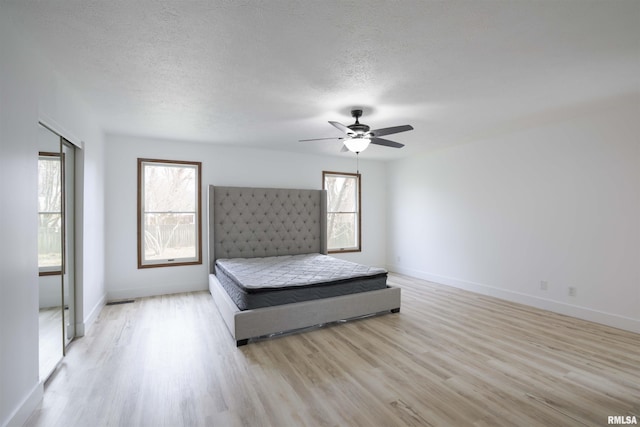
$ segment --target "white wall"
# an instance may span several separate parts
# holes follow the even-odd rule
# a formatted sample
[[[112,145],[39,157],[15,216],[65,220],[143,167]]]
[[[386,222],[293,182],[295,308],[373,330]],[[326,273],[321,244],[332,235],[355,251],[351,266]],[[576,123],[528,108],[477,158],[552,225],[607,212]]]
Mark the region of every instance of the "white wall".
[[[206,234],[203,238],[203,255],[204,261],[203,265],[144,269],[137,269],[137,242],[136,237],[137,223],[137,158],[153,158],[171,160],[202,161],[203,204],[206,199],[208,185],[246,186],[318,189],[322,188],[322,170],[356,172],[356,160],[354,155],[341,157],[309,155],[225,146],[108,135],[106,141],[107,184],[106,188],[107,248],[106,254],[107,290],[109,300],[160,294],[208,289]],[[342,258],[372,265],[384,266],[386,257],[385,240],[386,221],[385,206],[385,194],[386,166],[381,162],[361,160],[363,217],[362,253],[341,254]]]
[[[389,221],[387,265],[395,271],[639,332],[640,323],[640,100],[637,94],[546,116],[546,120],[507,134],[391,163],[388,170]],[[570,285],[578,290],[575,297],[567,295]],[[541,290],[540,281],[548,281],[548,291]]]
[[[0,211],[0,346],[0,425],[21,425],[35,407],[42,395],[42,386],[39,382],[38,363],[38,280],[37,253],[37,192],[38,120],[45,119],[86,144],[80,156],[80,169],[84,171],[84,185],[79,196],[80,210],[84,212],[84,220],[80,220],[81,235],[80,244],[85,246],[82,256],[84,271],[79,279],[84,290],[78,310],[84,326],[91,308],[97,306],[104,295],[104,217],[102,211],[104,192],[103,176],[104,172],[102,151],[103,137],[84,104],[72,95],[67,83],[48,64],[42,55],[16,34],[6,16],[0,13],[0,196],[2,205]]]

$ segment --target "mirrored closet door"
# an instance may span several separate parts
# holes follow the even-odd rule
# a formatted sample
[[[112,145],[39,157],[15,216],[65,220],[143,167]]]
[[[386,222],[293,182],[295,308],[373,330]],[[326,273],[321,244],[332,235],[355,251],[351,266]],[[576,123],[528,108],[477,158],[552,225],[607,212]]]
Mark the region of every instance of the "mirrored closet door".
[[[63,238],[62,242],[63,246],[62,257],[63,266],[62,273],[63,320],[64,336],[64,346],[66,347],[75,336],[75,246],[75,147],[61,137],[61,150],[63,165],[62,172],[63,170]]]
[[[59,135],[44,126],[40,125],[38,135],[38,228],[39,308],[39,344],[40,380],[44,381],[53,371],[64,355],[66,346],[75,335],[74,307],[75,295],[75,168],[75,147]]]

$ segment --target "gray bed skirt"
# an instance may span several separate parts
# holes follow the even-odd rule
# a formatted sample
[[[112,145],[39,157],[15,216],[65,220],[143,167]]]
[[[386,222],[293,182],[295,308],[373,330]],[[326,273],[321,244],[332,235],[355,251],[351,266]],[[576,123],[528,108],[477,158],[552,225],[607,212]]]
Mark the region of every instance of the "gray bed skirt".
[[[209,274],[209,285],[211,294],[221,315],[238,346],[247,344],[249,339],[277,333],[299,329],[342,320],[347,320],[378,313],[397,313],[400,309],[401,292],[400,288],[390,286],[384,289],[323,299],[262,308],[251,310],[240,310],[230,298],[214,274]]]

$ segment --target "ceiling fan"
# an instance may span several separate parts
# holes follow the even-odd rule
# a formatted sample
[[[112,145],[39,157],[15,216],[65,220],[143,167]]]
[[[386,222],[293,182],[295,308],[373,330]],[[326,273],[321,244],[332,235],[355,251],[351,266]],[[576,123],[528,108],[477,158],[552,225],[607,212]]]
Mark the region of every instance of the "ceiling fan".
[[[382,136],[413,130],[412,125],[405,125],[372,130],[368,125],[360,123],[359,119],[362,115],[363,111],[360,109],[353,109],[350,114],[355,118],[355,123],[347,126],[335,121],[329,121],[329,123],[338,129],[346,133],[347,137],[321,138],[300,140],[300,142],[337,139],[338,140],[343,140],[343,146],[342,151],[351,151],[357,154],[365,150],[370,144],[379,145],[396,148],[402,148],[404,144],[381,138],[379,137]]]

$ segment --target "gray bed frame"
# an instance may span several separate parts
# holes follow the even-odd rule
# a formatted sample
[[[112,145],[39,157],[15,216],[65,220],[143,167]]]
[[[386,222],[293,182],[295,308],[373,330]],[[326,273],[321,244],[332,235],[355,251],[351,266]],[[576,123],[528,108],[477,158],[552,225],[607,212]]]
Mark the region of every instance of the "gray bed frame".
[[[315,253],[327,254],[326,233],[326,192],[322,190],[287,189],[209,186],[209,288],[216,305],[237,345],[247,344],[249,339],[342,320],[347,320],[383,312],[399,312],[401,295],[400,288],[389,286],[384,289],[342,296],[249,310],[240,310],[225,291],[215,275],[215,261],[219,258],[246,258]]]

